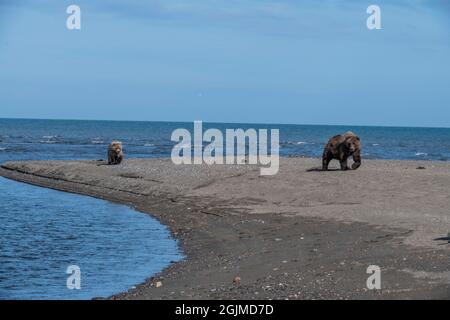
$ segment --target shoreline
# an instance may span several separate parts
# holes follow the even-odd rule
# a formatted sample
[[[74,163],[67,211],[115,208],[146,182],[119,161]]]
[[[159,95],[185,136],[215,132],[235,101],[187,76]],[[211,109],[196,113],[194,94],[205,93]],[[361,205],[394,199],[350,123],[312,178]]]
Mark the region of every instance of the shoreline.
[[[29,161],[4,163],[0,170],[0,176],[38,186],[91,196],[126,205],[152,216],[168,227],[185,255],[185,259],[170,265],[161,272],[135,288],[112,296],[112,299],[332,299],[449,298],[450,276],[446,267],[449,245],[432,239],[450,227],[447,218],[438,208],[449,209],[450,163],[429,161],[402,161],[366,160],[358,171],[350,172],[320,172],[313,170],[320,165],[319,159],[301,158],[281,158],[280,173],[272,177],[259,177],[257,166],[175,166],[166,159],[129,159],[121,166],[98,166],[99,161]],[[381,290],[370,291],[364,287],[367,279],[366,268],[371,264],[379,264],[383,272],[383,285]],[[232,283],[235,276],[241,277],[241,284]],[[154,285],[159,281],[163,284],[158,288]],[[426,170],[416,170],[423,165]]]

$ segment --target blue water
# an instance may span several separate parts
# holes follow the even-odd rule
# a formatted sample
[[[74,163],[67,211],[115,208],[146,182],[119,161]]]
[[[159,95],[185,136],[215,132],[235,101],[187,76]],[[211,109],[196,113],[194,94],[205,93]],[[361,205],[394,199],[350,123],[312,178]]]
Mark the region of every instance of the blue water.
[[[141,122],[94,121],[28,120],[10,120],[0,119],[0,161],[19,159],[106,159],[105,151],[107,143],[114,139],[120,139],[124,144],[125,151],[128,157],[168,157],[174,144],[170,139],[172,131],[178,128],[186,128],[192,130],[193,123]],[[279,125],[221,124],[203,124],[204,130],[211,128],[217,128],[223,131],[227,128],[278,128],[280,132],[280,154],[286,156],[297,155],[313,157],[321,157],[323,146],[330,136],[352,130],[361,137],[363,145],[363,157],[369,159],[399,159],[422,160],[450,160],[450,128],[369,127],[341,126]]]
[[[19,299],[25,298],[84,299],[100,296],[106,296],[125,290],[168,265],[172,261],[181,258],[176,242],[169,237],[169,232],[154,219],[123,206],[116,205],[96,199],[49,190],[0,179],[0,299],[10,298]],[[121,139],[127,157],[169,157],[174,143],[170,139],[172,131],[178,128],[193,129],[193,123],[35,120],[14,120],[0,119],[0,163],[10,160],[66,159],[106,159],[106,145],[112,140]],[[402,128],[380,127],[277,125],[221,124],[204,124],[204,129],[213,128],[224,130],[228,128],[276,128],[280,130],[280,154],[284,156],[300,156],[319,157],[328,138],[336,134],[351,130],[361,136],[363,147],[363,159],[450,160],[450,128]],[[71,264],[81,267],[81,290],[69,290],[66,286],[66,268]]]
[[[143,213],[136,212],[128,207],[89,197],[71,194],[14,182],[0,178],[1,197],[0,202],[0,299],[86,299],[94,297],[105,297],[128,289],[134,285],[143,282],[148,276],[160,271],[172,261],[180,260],[180,255],[176,241],[170,238],[170,232],[156,220]],[[73,264],[80,268],[80,281],[81,289],[68,289],[66,269]]]

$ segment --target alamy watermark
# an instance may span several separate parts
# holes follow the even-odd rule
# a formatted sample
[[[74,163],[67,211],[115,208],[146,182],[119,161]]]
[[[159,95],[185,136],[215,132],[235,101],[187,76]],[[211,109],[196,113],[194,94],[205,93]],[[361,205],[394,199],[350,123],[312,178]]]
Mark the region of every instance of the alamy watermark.
[[[269,141],[268,129],[255,129],[251,128],[244,131],[244,129],[225,129],[225,146],[224,143],[224,134],[218,129],[211,128],[203,132],[203,128],[202,121],[194,121],[193,138],[189,130],[182,128],[174,130],[171,136],[171,141],[178,142],[173,148],[171,154],[171,158],[174,164],[206,164],[210,165],[215,164],[257,164],[261,166],[260,171],[260,175],[275,175],[279,169],[279,129],[270,129],[270,151],[268,147],[268,139]],[[204,142],[209,144],[203,146]]]
[[[67,288],[71,290],[76,289],[78,290],[81,289],[81,270],[79,266],[75,265],[69,265],[66,270],[66,274],[69,274],[69,278],[68,276],[66,283]]]
[[[70,15],[68,16],[66,22],[66,26],[68,30],[80,30],[81,28],[81,8],[77,5],[71,5],[67,7],[66,12],[66,13]]]
[[[381,270],[379,266],[375,265],[369,265],[366,271],[367,274],[371,274],[368,278],[366,282],[367,289],[372,290],[377,289],[381,289]]]
[[[381,28],[381,8],[377,5],[371,5],[367,8],[366,12],[370,15],[367,19],[366,24],[368,29],[371,30],[380,30]]]

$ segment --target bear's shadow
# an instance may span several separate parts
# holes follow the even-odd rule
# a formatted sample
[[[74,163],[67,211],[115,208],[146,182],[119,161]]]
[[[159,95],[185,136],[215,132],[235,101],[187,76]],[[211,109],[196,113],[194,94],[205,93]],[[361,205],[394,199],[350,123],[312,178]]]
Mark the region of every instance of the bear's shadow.
[[[433,240],[436,241],[447,241],[447,243],[441,243],[438,245],[444,245],[448,243],[449,245],[450,243],[450,235],[445,236],[447,237],[443,236],[445,237],[440,237]]]
[[[307,168],[306,172],[327,172],[325,171],[323,171],[322,168],[316,167],[308,169]],[[327,171],[341,171],[341,169],[339,168],[329,168]]]

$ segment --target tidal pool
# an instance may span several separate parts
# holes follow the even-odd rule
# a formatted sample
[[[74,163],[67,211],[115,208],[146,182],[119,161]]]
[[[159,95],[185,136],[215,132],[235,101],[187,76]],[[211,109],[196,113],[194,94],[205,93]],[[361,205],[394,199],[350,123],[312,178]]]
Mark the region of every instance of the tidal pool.
[[[176,240],[171,237],[169,230],[155,219],[146,214],[134,210],[128,207],[89,197],[37,187],[0,178],[0,299],[89,299],[95,297],[106,297],[126,290],[165,268],[173,261],[179,261],[183,257]]]

